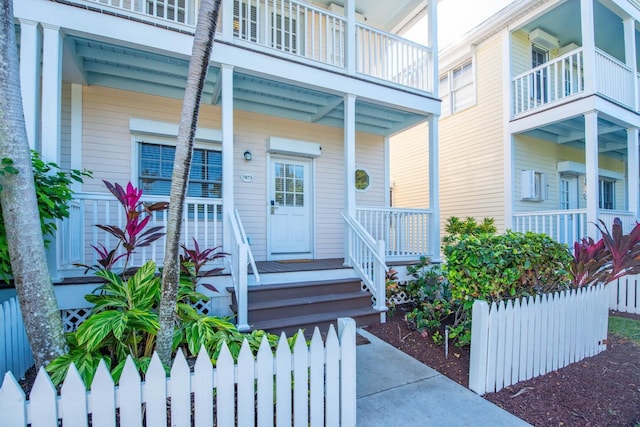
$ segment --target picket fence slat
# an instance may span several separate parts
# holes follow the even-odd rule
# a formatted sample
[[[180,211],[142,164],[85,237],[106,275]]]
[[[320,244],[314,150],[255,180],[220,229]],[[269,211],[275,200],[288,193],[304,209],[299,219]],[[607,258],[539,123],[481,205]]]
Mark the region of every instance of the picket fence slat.
[[[608,284],[609,290],[610,309],[622,312],[640,314],[640,275],[628,275]]]
[[[572,363],[594,355],[606,349],[609,301],[611,290],[602,285],[591,288],[567,291],[546,295],[524,298],[520,300],[488,304],[483,301],[475,301],[473,308],[471,354],[469,378],[469,387],[478,394],[496,391],[521,381],[551,372]]]
[[[339,334],[331,327],[324,343],[317,327],[309,346],[300,332],[292,352],[285,336],[281,335],[274,355],[266,339],[262,342],[255,358],[246,340],[242,344],[238,362],[234,362],[227,345],[223,344],[215,369],[206,351],[202,349],[197,359],[192,373],[182,352],[178,352],[168,378],[156,354],[154,354],[143,382],[131,358],[127,358],[118,386],[116,386],[104,362],[100,363],[88,392],[76,368],[72,365],[58,395],[49,377],[43,369],[39,371],[28,400],[11,372],[6,374],[0,390],[0,410],[3,426],[56,427],[60,425],[75,427],[87,426],[90,419],[93,427],[115,427],[117,412],[120,427],[130,427],[143,425],[164,426],[168,424],[168,406],[171,412],[170,426],[192,426],[191,416],[193,399],[194,427],[215,426],[222,427],[232,426],[249,427],[266,426],[306,426],[355,426],[356,380],[355,322],[351,319],[339,319]]]

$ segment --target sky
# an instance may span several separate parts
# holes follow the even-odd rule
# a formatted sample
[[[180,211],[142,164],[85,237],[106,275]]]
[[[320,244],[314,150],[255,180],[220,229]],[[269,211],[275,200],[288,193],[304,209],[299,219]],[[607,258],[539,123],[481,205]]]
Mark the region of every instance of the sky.
[[[438,43],[440,49],[454,42],[476,26],[511,2],[513,0],[441,0],[438,5]],[[409,39],[426,45],[426,39],[425,24],[420,22],[403,36]]]

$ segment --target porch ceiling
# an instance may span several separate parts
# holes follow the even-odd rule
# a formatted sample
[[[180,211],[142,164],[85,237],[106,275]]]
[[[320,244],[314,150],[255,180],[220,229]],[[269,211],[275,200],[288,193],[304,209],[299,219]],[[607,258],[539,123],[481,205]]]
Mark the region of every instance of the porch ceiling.
[[[570,119],[542,126],[524,133],[525,135],[559,144],[563,144],[577,149],[584,150],[585,138],[584,121],[584,117],[575,117]],[[627,138],[626,129],[622,126],[606,118],[598,117],[598,147],[601,154],[620,160],[626,158],[627,150]]]
[[[73,82],[81,82],[88,85],[96,85],[178,99],[183,98],[188,66],[187,60],[67,35],[64,45],[63,80]],[[237,71],[234,75],[234,108],[253,112],[342,128],[344,112],[342,97],[333,93],[300,86],[290,83],[271,80]],[[361,101],[356,101],[356,130],[381,135],[389,135],[423,120],[423,116],[410,112]],[[203,91],[203,103],[218,105],[221,99],[220,69],[211,65]]]

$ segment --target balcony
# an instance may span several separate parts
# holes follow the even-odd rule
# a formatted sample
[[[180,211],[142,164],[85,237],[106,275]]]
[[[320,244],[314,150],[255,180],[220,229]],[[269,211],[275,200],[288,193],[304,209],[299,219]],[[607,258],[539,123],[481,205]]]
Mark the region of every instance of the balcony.
[[[217,39],[239,46],[255,49],[272,55],[354,75],[428,93],[433,91],[434,74],[433,67],[433,51],[429,48],[359,22],[355,23],[354,41],[350,41],[347,19],[342,15],[295,0],[236,0],[222,3],[233,4],[233,13],[220,12]],[[199,0],[66,0],[71,4],[92,10],[110,13],[152,25],[189,33],[195,30]],[[354,55],[348,53],[350,42],[354,45]]]
[[[595,75],[585,75],[585,53],[582,48],[578,48],[519,75],[512,79],[511,85],[512,105],[512,116],[534,111],[541,108],[570,98],[578,94],[591,95],[585,92],[585,81],[595,79],[595,92],[623,106],[635,109],[634,78],[640,78],[633,70],[623,63],[599,49],[595,49]]]

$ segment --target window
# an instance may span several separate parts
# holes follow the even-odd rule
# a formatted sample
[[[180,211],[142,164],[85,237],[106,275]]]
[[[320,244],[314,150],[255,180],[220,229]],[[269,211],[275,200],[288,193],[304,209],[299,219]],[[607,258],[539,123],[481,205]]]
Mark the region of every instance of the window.
[[[145,143],[140,143],[139,168],[139,186],[147,195],[169,195],[175,150],[174,146]],[[222,159],[221,152],[196,148],[193,152],[192,162],[187,190],[187,197],[222,198]]]
[[[613,210],[615,205],[615,181],[610,179],[600,178],[599,181],[599,209]]]
[[[537,101],[546,102],[548,97],[547,90],[548,83],[547,80],[547,68],[542,68],[534,72],[535,73],[530,77],[532,78],[530,92],[530,96]],[[548,61],[548,51],[536,45],[532,45],[532,70],[542,65]]]
[[[249,6],[243,2],[241,5],[239,1],[234,1],[234,10],[233,27],[234,37],[253,42],[257,42],[257,11],[256,6]]]
[[[473,62],[470,60],[440,76],[440,82],[439,89],[442,102],[442,116],[452,114],[460,110],[475,104],[475,87]]]
[[[298,53],[297,42],[297,20],[282,15],[273,13],[272,16],[272,46],[277,49],[291,53]]]
[[[157,0],[153,1],[147,0],[147,13],[151,15],[170,20],[182,23],[185,23],[185,0]]]
[[[521,199],[524,201],[542,201],[546,199],[547,194],[546,189],[547,191],[546,175],[541,172],[533,170],[523,170],[521,173]]]
[[[364,191],[365,190],[369,187],[370,183],[370,177],[367,171],[363,169],[356,169],[355,174],[355,184],[356,190]]]

